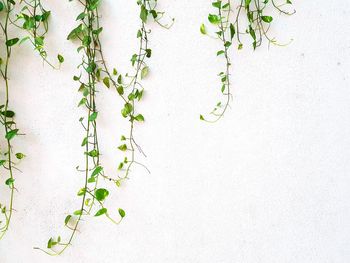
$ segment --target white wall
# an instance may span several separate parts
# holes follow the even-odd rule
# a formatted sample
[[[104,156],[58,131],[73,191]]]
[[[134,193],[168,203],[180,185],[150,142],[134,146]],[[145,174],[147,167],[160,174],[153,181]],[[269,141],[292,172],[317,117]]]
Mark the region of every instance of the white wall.
[[[254,52],[248,48],[232,56],[233,66],[234,101],[231,109],[222,121],[214,125],[208,125],[199,121],[198,114],[208,112],[219,97],[216,74],[222,62],[214,56],[220,44],[199,34],[199,27],[211,10],[210,1],[161,0],[160,7],[176,18],[176,24],[169,32],[152,26],[151,44],[154,54],[150,62],[151,74],[145,85],[147,89],[146,98],[140,106],[147,120],[145,124],[137,127],[137,136],[148,156],[144,161],[153,173],[149,175],[141,169],[135,170],[130,181],[123,188],[111,190],[112,197],[107,204],[110,209],[123,207],[128,215],[120,226],[114,226],[102,218],[89,218],[84,221],[72,247],[61,257],[51,258],[31,248],[44,245],[52,234],[66,236],[63,226],[64,216],[77,208],[79,200],[75,195],[83,180],[74,170],[83,157],[79,144],[83,135],[78,120],[82,112],[76,108],[79,96],[71,77],[79,71],[75,68],[79,60],[75,45],[65,40],[67,34],[75,25],[74,20],[79,12],[76,4],[65,1],[45,1],[53,13],[51,30],[48,42],[50,54],[62,53],[67,60],[59,72],[43,66],[28,47],[15,50],[11,73],[11,101],[18,114],[17,121],[27,136],[16,140],[15,147],[29,156],[20,166],[23,173],[17,175],[16,209],[10,231],[0,244],[1,263],[47,262],[161,263],[350,263],[350,161],[350,92],[349,88],[350,48],[350,1],[293,1],[298,14],[289,18],[280,17],[273,27],[274,34],[281,40],[295,39],[287,48],[263,47]],[[136,36],[138,10],[135,1],[105,0],[103,8],[104,43],[109,63],[124,71],[129,68],[129,60],[137,46]],[[103,89],[99,95],[100,133],[104,164],[108,172],[113,173],[121,157],[117,149],[119,136],[127,129],[121,124],[119,100],[114,92]]]

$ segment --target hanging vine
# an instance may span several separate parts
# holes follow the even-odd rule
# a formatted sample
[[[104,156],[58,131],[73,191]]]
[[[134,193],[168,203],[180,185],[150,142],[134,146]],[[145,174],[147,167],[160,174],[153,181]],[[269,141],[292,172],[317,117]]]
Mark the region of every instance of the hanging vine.
[[[84,135],[81,145],[84,150],[85,162],[83,168],[77,167],[77,171],[81,172],[84,176],[83,187],[79,190],[77,194],[80,198],[80,207],[74,212],[66,217],[64,221],[66,227],[70,230],[70,234],[64,243],[59,235],[57,238],[49,238],[47,245],[47,250],[36,248],[41,250],[48,254],[53,256],[62,254],[71,244],[78,230],[78,227],[83,217],[90,215],[95,209],[94,216],[104,216],[114,223],[119,224],[125,216],[124,210],[118,209],[120,220],[114,220],[105,206],[105,201],[109,195],[109,191],[104,188],[98,188],[98,181],[100,177],[105,177],[103,167],[100,160],[100,154],[97,125],[98,111],[96,101],[96,95],[98,91],[98,85],[101,79],[102,64],[104,65],[104,58],[100,56],[101,52],[101,48],[99,36],[103,29],[99,24],[99,18],[98,11],[100,0],[87,0],[85,1],[77,1],[81,4],[83,11],[75,18],[79,22],[78,26],[71,31],[67,38],[69,40],[77,40],[81,43],[76,52],[82,55],[82,59],[81,64],[77,66],[81,71],[80,75],[72,77],[79,85],[79,91],[83,95],[77,107],[84,107],[86,115],[79,120],[84,130]]]
[[[14,203],[15,185],[14,171],[19,169],[16,166],[19,160],[23,159],[26,156],[20,152],[14,153],[12,145],[12,141],[17,136],[22,135],[17,127],[14,117],[15,113],[10,107],[10,85],[9,78],[12,52],[14,47],[19,45],[30,39],[35,50],[37,50],[44,61],[51,66],[54,67],[47,59],[47,54],[44,48],[44,42],[45,36],[48,31],[48,20],[50,15],[50,11],[46,11],[39,0],[27,1],[1,0],[0,3],[0,27],[3,37],[3,44],[5,53],[0,60],[0,70],[1,76],[4,82],[4,100],[0,107],[0,122],[4,129],[5,137],[5,148],[1,151],[2,156],[0,162],[0,166],[2,166],[7,173],[7,177],[5,183],[9,188],[10,192],[9,201],[5,203],[0,203],[0,208],[2,219],[0,219],[0,240],[4,235],[8,231],[14,209],[13,206]],[[12,37],[13,31],[20,28],[20,32],[15,31],[19,36],[24,30],[28,34],[20,39],[20,36]],[[57,56],[60,64],[65,59],[60,55]],[[15,11],[19,9],[19,14]]]
[[[96,210],[94,216],[105,216],[115,224],[119,224],[125,216],[125,210],[118,208],[120,220],[114,220],[110,215],[104,203],[109,194],[108,190],[104,188],[98,188],[98,181],[100,177],[119,186],[123,180],[127,179],[133,165],[138,164],[148,170],[144,165],[135,160],[135,148],[143,153],[140,146],[136,142],[134,135],[135,122],[145,121],[143,115],[136,112],[136,101],[141,101],[143,94],[143,88],[140,81],[147,76],[149,69],[145,62],[146,58],[150,58],[152,52],[148,45],[148,35],[150,31],[145,28],[149,15],[153,17],[154,21],[163,27],[167,28],[171,26],[159,22],[164,13],[156,11],[157,1],[146,0],[136,1],[141,9],[140,14],[141,26],[137,33],[139,41],[139,52],[132,56],[131,63],[135,70],[135,74],[122,76],[116,69],[110,70],[107,65],[102,48],[101,40],[99,36],[103,29],[100,25],[100,20],[99,10],[100,0],[87,0],[78,2],[82,5],[83,10],[76,19],[80,23],[68,36],[68,40],[77,39],[81,44],[78,49],[78,53],[83,53],[82,62],[79,66],[82,70],[81,76],[74,76],[74,80],[79,83],[79,90],[83,96],[78,105],[86,108],[86,116],[79,119],[85,132],[81,146],[84,147],[85,160],[84,169],[77,170],[84,173],[84,186],[77,192],[81,199],[80,208],[65,218],[65,225],[71,232],[66,241],[62,241],[60,236],[48,239],[47,249],[35,248],[53,256],[60,255],[71,245],[83,217],[91,214],[92,210]],[[113,177],[106,174],[100,161],[100,153],[98,141],[97,122],[98,112],[96,102],[97,87],[102,83],[108,88],[114,87],[125,105],[121,111],[122,116],[130,121],[130,128],[128,136],[121,136],[122,145],[117,148],[123,152],[130,152],[130,157],[125,156],[117,169],[124,172],[124,176],[117,176]]]
[[[118,169],[121,173],[115,178],[109,178],[109,180],[114,181],[118,187],[119,187],[124,180],[128,179],[133,166],[135,164],[144,168],[149,172],[146,166],[136,160],[136,149],[140,154],[145,155],[142,149],[135,139],[134,132],[136,122],[142,122],[145,120],[144,116],[136,111],[136,103],[142,99],[144,92],[144,88],[141,82],[148,76],[150,70],[146,62],[152,55],[152,51],[149,45],[149,41],[148,37],[151,32],[147,27],[147,23],[151,19],[163,28],[168,29],[173,25],[175,19],[171,19],[170,23],[163,23],[164,12],[158,11],[157,8],[157,0],[138,0],[137,4],[140,8],[140,12],[139,16],[140,20],[140,27],[137,31],[137,38],[139,42],[138,51],[137,53],[133,54],[130,60],[134,70],[134,74],[126,74],[124,79],[115,69],[113,76],[109,72],[106,66],[103,71],[107,75],[104,79],[104,83],[109,88],[112,84],[125,104],[121,111],[123,118],[128,119],[130,124],[128,135],[121,135],[121,143],[118,149],[126,154],[123,159],[119,164]]]
[[[218,121],[223,117],[229,106],[232,98],[230,76],[231,62],[229,53],[234,43],[239,51],[243,48],[242,36],[248,35],[252,40],[252,45],[254,50],[262,44],[264,39],[268,40],[268,45],[276,45],[283,46],[288,44],[279,44],[276,39],[270,36],[269,32],[273,17],[269,15],[266,15],[268,7],[271,7],[279,13],[286,15],[291,15],[295,13],[295,10],[287,11],[287,6],[292,4],[290,0],[284,0],[284,4],[278,4],[276,0],[240,0],[237,5],[233,5],[233,0],[213,1],[212,5],[215,9],[215,14],[208,14],[208,20],[210,24],[214,26],[216,31],[214,36],[210,35],[207,31],[206,25],[202,24],[200,28],[200,32],[205,35],[212,37],[221,41],[223,47],[215,54],[218,56],[223,56],[225,61],[225,70],[220,72],[218,75],[221,85],[221,92],[224,97],[224,101],[219,101],[210,113],[213,118],[208,119],[200,114],[200,119],[204,121],[213,123]]]

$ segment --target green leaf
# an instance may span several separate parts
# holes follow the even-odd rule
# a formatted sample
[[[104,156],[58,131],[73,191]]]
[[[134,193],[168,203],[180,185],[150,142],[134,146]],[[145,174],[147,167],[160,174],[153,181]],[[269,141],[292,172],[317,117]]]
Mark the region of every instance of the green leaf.
[[[101,188],[96,190],[95,191],[95,196],[98,201],[101,201],[105,200],[105,199],[109,194],[108,190],[104,189],[105,188]]]
[[[152,54],[152,50],[151,49],[147,49],[145,50],[146,54],[146,57],[149,58],[150,58]]]
[[[92,150],[86,154],[91,157],[95,157],[99,156],[99,152],[96,150]]]
[[[96,216],[100,216],[107,213],[107,209],[105,208],[101,208],[103,209],[98,210],[96,214],[94,215]]]
[[[88,120],[92,122],[93,121],[95,121],[98,115],[98,113],[97,112],[93,112],[89,117]]]
[[[141,79],[144,79],[149,73],[149,67],[145,66],[146,67],[142,68],[141,73]]]
[[[103,80],[104,85],[108,88],[110,88],[110,81],[109,77],[105,77]]]
[[[206,28],[204,24],[201,24],[200,28],[200,32],[204,35],[208,34],[207,33]]]
[[[83,29],[83,25],[81,24],[79,25],[70,32],[67,37],[67,40],[71,40],[76,38],[78,37],[81,32],[82,34]]]
[[[228,41],[227,40],[224,44],[224,46],[228,48],[229,47],[230,47],[232,43]]]
[[[57,56],[59,63],[63,63],[64,61],[64,57],[62,55],[58,54]]]
[[[47,246],[47,248],[50,248],[48,249],[52,248],[53,244],[53,240],[51,237],[48,241]]]
[[[121,145],[117,148],[122,151],[126,151],[127,149],[127,145],[125,144]]]
[[[35,45],[39,46],[43,46],[44,44],[44,39],[41,35],[41,37],[37,37],[34,39]]]
[[[17,134],[19,130],[17,129],[13,129],[15,130],[8,131],[5,136],[6,139],[9,140],[13,139]]]
[[[124,106],[124,107],[121,112],[123,117],[126,118],[131,112],[132,114],[133,108],[132,104],[128,103],[127,102]]]
[[[221,20],[219,16],[213,14],[209,14],[208,17],[209,22],[215,25],[219,24]]]
[[[118,210],[119,214],[123,219],[125,216],[126,215],[124,210],[120,208]]]
[[[11,185],[12,187],[15,180],[12,178],[8,178],[5,182],[5,184],[11,187]]]
[[[233,24],[231,22],[230,26],[230,30],[231,42],[234,37],[235,33],[235,28]]]
[[[99,174],[103,171],[103,167],[99,166],[97,166],[94,170],[91,175],[91,177],[94,177]]]
[[[124,94],[124,90],[123,86],[119,86],[116,88],[119,95],[123,95]]]
[[[97,9],[98,5],[100,4],[101,0],[91,0],[87,1],[88,4],[88,7],[87,5],[88,10],[92,11],[96,9]]]
[[[22,153],[17,153],[15,154],[16,158],[20,160],[24,158],[26,156]]]
[[[4,111],[0,113],[6,117],[11,118],[13,118],[15,116],[15,112],[14,112],[10,110],[6,110],[8,111]]]
[[[135,120],[138,121],[143,122],[144,120],[144,116],[141,114],[137,114],[139,115],[135,116]]]
[[[88,15],[84,12],[83,12],[79,14],[76,19],[78,22],[78,20],[82,20]]]
[[[98,35],[103,31],[103,27],[101,27],[97,29],[92,31],[93,34]]]
[[[6,41],[6,45],[10,47],[11,46],[15,45],[19,40],[19,38],[12,38],[14,39],[10,39]]]
[[[273,21],[273,17],[271,16],[261,16],[261,18],[264,22],[269,23],[271,23]]]
[[[28,35],[27,37],[25,37],[20,40],[19,45],[20,45],[26,41],[31,39],[30,38]]]
[[[79,190],[77,194],[79,196],[83,196],[86,192],[86,188],[83,188]]]
[[[216,1],[218,2],[214,2],[213,1],[212,6],[220,9],[221,7],[221,1]]]
[[[81,215],[82,215],[82,210],[80,209],[81,210],[76,210],[73,214],[78,216]]]
[[[65,221],[64,219],[65,225],[67,225],[72,217],[73,216],[69,215],[67,217],[66,215]]]
[[[146,23],[147,22],[148,12],[148,11],[144,5],[141,5],[140,18],[142,21],[142,22]]]

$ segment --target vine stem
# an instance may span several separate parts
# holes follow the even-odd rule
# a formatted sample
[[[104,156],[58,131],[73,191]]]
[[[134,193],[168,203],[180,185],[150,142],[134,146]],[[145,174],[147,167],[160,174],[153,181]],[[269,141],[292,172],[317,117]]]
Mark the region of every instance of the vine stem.
[[[14,179],[12,167],[12,160],[11,143],[9,138],[7,138],[7,153],[8,169],[10,177],[12,183],[10,187],[10,191],[9,214],[6,218],[6,225],[1,231],[0,239],[2,239],[9,227],[11,220],[13,211],[14,195],[15,186],[14,185]],[[7,134],[9,130],[7,123],[7,115],[6,113],[8,109],[9,105],[9,87],[8,74],[9,62],[11,54],[11,48],[6,44],[6,58],[4,74],[5,86],[5,115],[4,120],[5,134]],[[9,1],[7,0],[7,11],[5,20],[5,24],[6,25],[2,26],[5,37],[5,44],[9,40],[8,33],[8,26],[10,13],[12,9],[11,9]]]

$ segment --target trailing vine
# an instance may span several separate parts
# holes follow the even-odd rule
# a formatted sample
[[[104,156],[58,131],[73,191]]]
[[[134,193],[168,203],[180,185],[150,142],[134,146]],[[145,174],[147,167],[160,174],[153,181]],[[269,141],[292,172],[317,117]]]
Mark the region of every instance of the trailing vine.
[[[230,77],[231,61],[229,53],[234,43],[240,51],[243,47],[242,37],[247,34],[252,40],[252,45],[254,50],[262,44],[264,39],[268,41],[268,45],[274,45],[283,46],[288,44],[279,44],[276,40],[269,35],[269,30],[274,17],[266,15],[268,7],[271,7],[279,13],[286,15],[291,15],[295,13],[295,10],[287,11],[286,6],[292,4],[290,0],[284,0],[284,4],[278,4],[276,0],[239,0],[238,4],[234,5],[232,0],[220,0],[211,3],[215,10],[215,14],[208,14],[208,20],[210,24],[214,26],[216,31],[214,36],[210,35],[207,31],[206,25],[202,24],[200,28],[200,32],[205,35],[212,37],[221,41],[223,47],[215,54],[218,56],[223,56],[225,61],[225,70],[220,72],[218,75],[221,81],[221,92],[226,100],[219,101],[210,113],[214,118],[207,119],[200,115],[200,120],[213,123],[218,121],[223,117],[229,106],[232,98]]]
[[[130,125],[128,135],[121,135],[121,143],[118,149],[125,153],[123,161],[119,163],[118,170],[122,173],[116,178],[109,178],[110,180],[115,182],[117,186],[120,186],[123,181],[128,179],[133,165],[138,165],[144,168],[149,172],[146,166],[136,160],[136,150],[143,155],[146,156],[139,144],[136,141],[134,134],[134,130],[136,122],[143,122],[145,119],[142,114],[136,112],[136,103],[140,101],[143,97],[144,92],[144,88],[141,82],[148,76],[150,70],[146,62],[152,55],[152,50],[149,46],[149,41],[148,37],[151,32],[147,27],[147,23],[151,19],[163,28],[168,29],[173,25],[175,19],[172,19],[170,23],[163,23],[164,12],[158,11],[157,7],[158,3],[157,0],[138,0],[137,4],[140,8],[139,19],[140,17],[140,27],[137,31],[137,38],[139,42],[138,52],[133,54],[130,60],[134,70],[134,74],[126,74],[124,79],[119,74],[116,81],[109,73],[107,69],[104,69],[108,76],[103,80],[108,88],[110,82],[117,91],[124,103],[124,107],[121,111],[121,115],[125,118],[129,120]],[[124,81],[125,78],[129,81]]]
[[[104,203],[109,194],[108,190],[104,188],[98,188],[98,181],[100,177],[119,186],[123,180],[127,179],[133,165],[138,164],[148,170],[146,166],[135,160],[135,152],[136,148],[143,154],[141,147],[136,142],[134,135],[135,122],[144,122],[144,116],[136,111],[136,102],[141,100],[144,92],[140,81],[148,75],[149,69],[146,63],[146,58],[150,58],[152,52],[148,45],[148,35],[150,31],[145,28],[149,16],[153,17],[154,21],[163,27],[168,28],[171,27],[160,22],[164,12],[156,11],[157,1],[145,0],[139,0],[141,26],[137,33],[139,41],[139,51],[131,57],[131,63],[135,70],[134,74],[122,76],[116,69],[110,70],[104,56],[100,35],[103,30],[100,24],[99,6],[102,0],[78,0],[84,10],[76,17],[80,24],[70,32],[67,39],[71,40],[76,39],[81,42],[77,53],[83,53],[82,62],[79,66],[82,70],[80,76],[74,76],[74,80],[79,83],[79,90],[83,96],[78,105],[86,108],[86,116],[79,119],[85,132],[81,146],[84,147],[85,160],[84,169],[77,170],[84,173],[84,186],[77,192],[81,199],[80,208],[65,218],[65,226],[70,230],[70,234],[66,241],[62,241],[60,236],[48,239],[47,249],[35,248],[53,256],[60,255],[71,245],[83,216],[90,215],[95,207],[94,216],[105,216],[115,224],[119,224],[125,216],[125,210],[118,208],[120,220],[116,220],[111,217]],[[125,156],[118,166],[118,170],[123,172],[124,176],[117,176],[113,177],[106,174],[100,161],[100,153],[98,141],[97,124],[98,112],[96,102],[97,88],[101,82],[108,88],[115,88],[124,105],[120,115],[129,120],[130,128],[127,136],[121,136],[122,144],[117,148],[124,153],[130,152],[130,157]]]
[[[0,70],[1,76],[4,82],[4,100],[0,106],[0,122],[4,129],[5,137],[5,148],[2,152],[2,156],[0,162],[0,166],[6,171],[7,175],[5,183],[10,189],[9,201],[5,203],[0,203],[0,208],[2,219],[0,219],[0,240],[4,235],[8,231],[14,209],[13,206],[14,202],[15,184],[14,171],[19,169],[16,166],[19,160],[23,159],[26,156],[20,152],[14,153],[12,145],[12,140],[17,136],[22,135],[17,127],[15,120],[15,112],[10,107],[10,84],[9,80],[11,55],[14,47],[28,40],[30,40],[35,50],[37,50],[45,62],[53,67],[51,63],[47,60],[47,54],[44,48],[44,40],[45,36],[48,31],[48,20],[50,15],[50,11],[46,11],[43,7],[40,0],[25,1],[3,0],[0,3],[0,29],[4,38],[2,42],[4,46],[5,52],[4,57],[0,59]],[[20,35],[20,32],[26,31],[28,35],[20,39],[20,36],[12,37],[14,29],[21,29],[17,34]],[[60,55],[57,56],[60,64],[65,59]],[[19,13],[15,12],[16,8],[20,9]]]
[[[98,188],[98,182],[100,177],[105,177],[103,167],[100,160],[100,155],[97,125],[98,111],[96,101],[96,97],[98,90],[98,85],[101,79],[102,66],[105,64],[102,55],[99,36],[103,29],[99,24],[99,17],[98,10],[101,0],[86,0],[84,1],[78,1],[81,5],[83,10],[76,18],[79,24],[69,34],[67,40],[77,40],[81,43],[77,50],[82,57],[81,64],[77,66],[81,71],[80,75],[72,77],[79,85],[79,91],[83,95],[77,107],[84,107],[86,112],[85,116],[78,119],[84,130],[84,135],[81,145],[84,150],[85,162],[83,168],[77,167],[77,171],[84,174],[83,187],[79,190],[77,194],[80,198],[80,207],[71,214],[67,215],[64,221],[65,225],[70,232],[69,236],[64,243],[59,235],[57,238],[49,238],[47,245],[47,250],[36,248],[48,254],[53,256],[62,254],[72,243],[72,241],[77,233],[79,224],[84,216],[90,215],[95,209],[94,216],[104,216],[114,223],[119,224],[126,214],[123,209],[118,209],[120,220],[114,220],[105,206],[105,201],[109,195],[109,191],[104,188]]]

